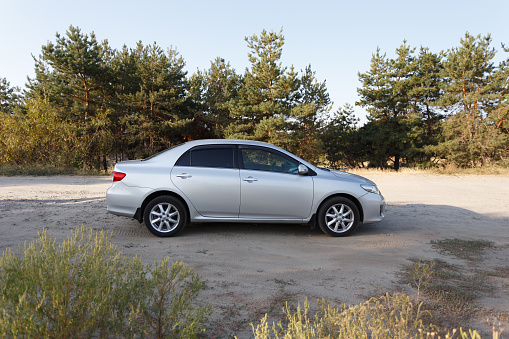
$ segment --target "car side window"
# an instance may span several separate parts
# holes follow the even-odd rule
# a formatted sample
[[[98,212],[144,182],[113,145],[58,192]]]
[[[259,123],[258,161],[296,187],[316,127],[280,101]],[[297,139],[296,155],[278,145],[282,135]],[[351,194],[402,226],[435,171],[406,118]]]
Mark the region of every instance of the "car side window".
[[[179,158],[175,164],[175,166],[189,166],[191,165],[190,161],[191,161],[190,155],[191,151],[189,150],[188,150]]]
[[[183,154],[178,160],[175,165],[180,166],[207,167],[220,168],[235,168],[235,148],[231,147],[212,147],[200,147],[192,149]]]
[[[243,162],[243,169],[257,170],[270,171],[274,172],[291,173],[295,174],[298,173],[298,167],[299,163],[273,151],[260,148],[241,148],[240,150]]]

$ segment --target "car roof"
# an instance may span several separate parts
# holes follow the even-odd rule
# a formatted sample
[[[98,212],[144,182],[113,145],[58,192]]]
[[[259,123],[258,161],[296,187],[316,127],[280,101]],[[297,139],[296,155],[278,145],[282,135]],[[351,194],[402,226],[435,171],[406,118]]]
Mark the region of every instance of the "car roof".
[[[194,146],[198,145],[219,144],[239,144],[256,145],[274,147],[278,147],[272,144],[264,142],[251,140],[233,139],[198,139],[200,140],[195,140],[186,142],[185,144],[187,145]]]
[[[273,149],[278,150],[294,158],[298,159],[303,163],[312,168],[315,166],[302,159],[288,151],[272,144],[265,142],[251,140],[233,139],[200,139],[186,142],[166,151],[161,153],[154,157],[149,160],[151,161],[158,162],[164,159],[168,160],[173,158],[174,162],[181,154],[187,150],[197,146],[206,145],[217,145],[221,144],[228,145],[247,145],[264,147],[268,147]]]

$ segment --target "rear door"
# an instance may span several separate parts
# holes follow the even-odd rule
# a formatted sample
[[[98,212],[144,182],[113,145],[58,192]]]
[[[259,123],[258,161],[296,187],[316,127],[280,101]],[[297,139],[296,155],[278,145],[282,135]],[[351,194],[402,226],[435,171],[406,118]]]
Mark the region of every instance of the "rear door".
[[[171,173],[171,180],[187,197],[195,208],[201,215],[209,217],[232,217],[237,218],[239,214],[240,202],[240,183],[235,146],[231,145],[209,145],[196,147],[188,151],[178,160]]]

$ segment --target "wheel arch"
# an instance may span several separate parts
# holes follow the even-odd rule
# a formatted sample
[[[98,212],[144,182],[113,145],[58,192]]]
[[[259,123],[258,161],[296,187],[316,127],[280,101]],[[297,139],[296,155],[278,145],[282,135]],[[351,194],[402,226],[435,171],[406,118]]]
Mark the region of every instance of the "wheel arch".
[[[348,199],[352,201],[356,206],[359,212],[360,216],[360,221],[363,222],[364,220],[364,214],[362,206],[358,199],[357,200],[354,196],[344,193],[337,193],[329,196],[328,196],[321,201],[316,210],[316,214],[320,210],[321,206],[328,200],[332,198],[339,197],[347,198]]]
[[[162,190],[164,191],[157,191],[152,193],[145,198],[141,206],[141,207],[138,208],[134,217],[137,220],[141,223],[143,220],[144,211],[149,202],[154,199],[160,196],[171,196],[176,198],[180,200],[184,206],[186,210],[188,222],[190,219],[190,210],[188,205],[186,201],[178,194],[174,192],[170,191]]]

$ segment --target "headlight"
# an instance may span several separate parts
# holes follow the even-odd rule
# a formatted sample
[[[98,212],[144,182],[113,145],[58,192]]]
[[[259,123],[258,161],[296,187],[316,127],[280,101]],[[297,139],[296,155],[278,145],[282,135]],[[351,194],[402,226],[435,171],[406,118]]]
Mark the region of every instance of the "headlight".
[[[379,191],[376,185],[366,184],[361,184],[360,186],[365,190],[372,193],[379,194]]]

